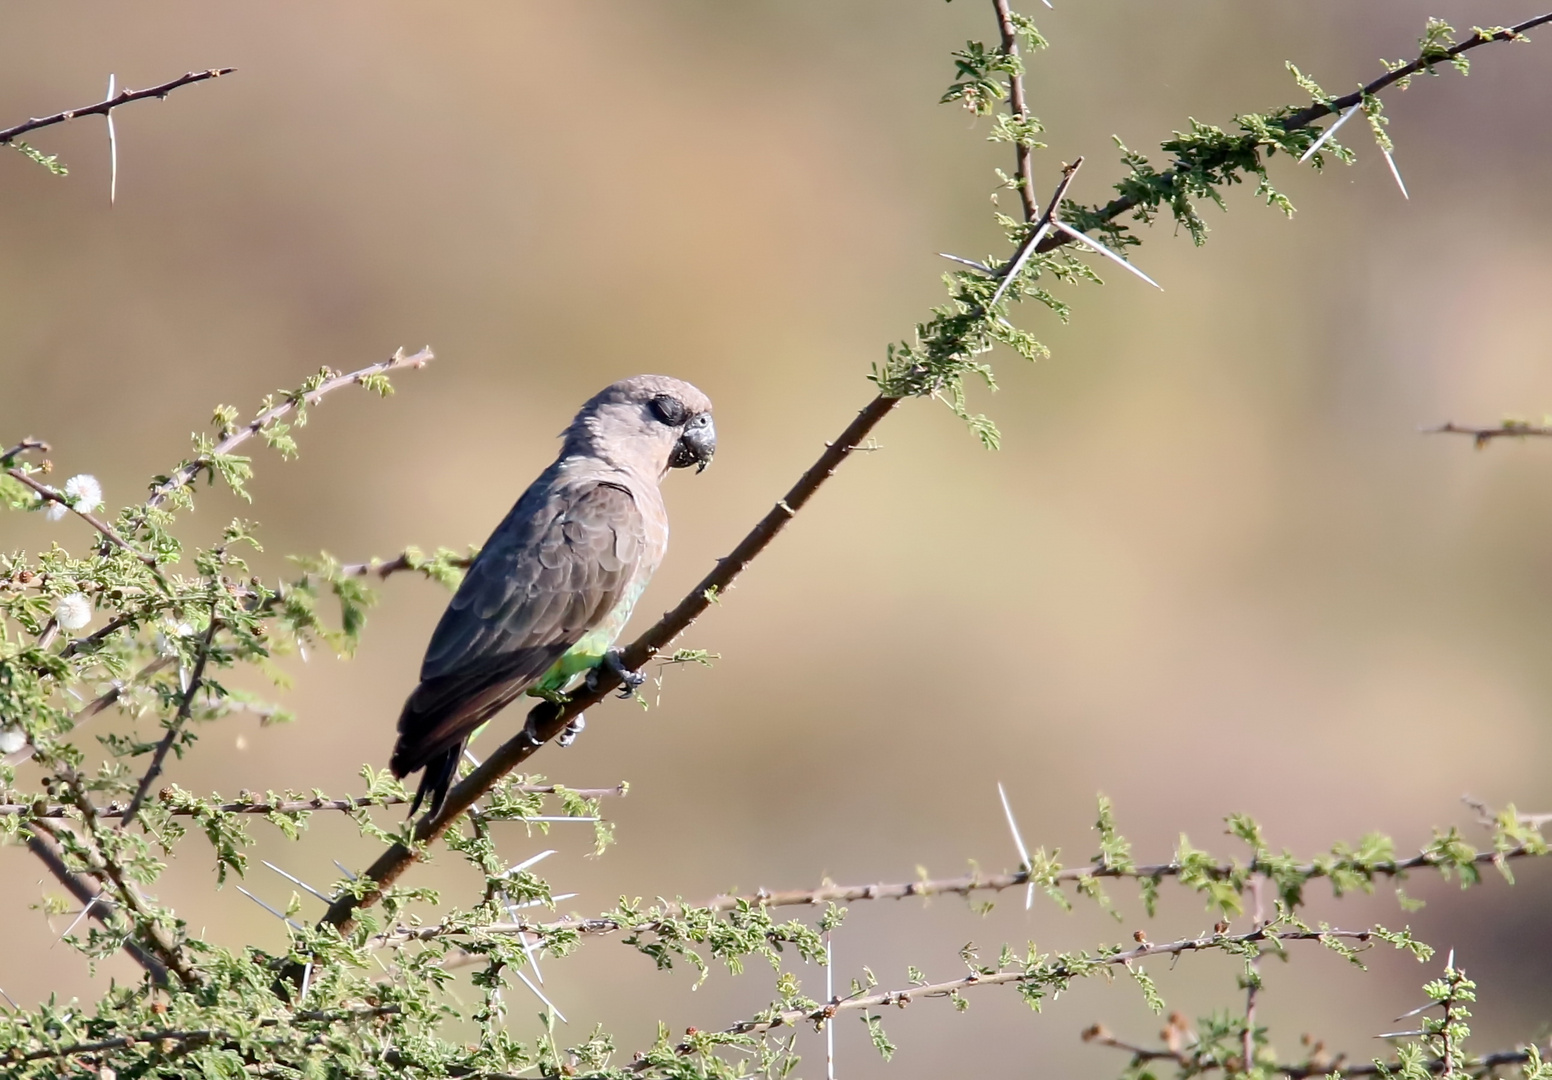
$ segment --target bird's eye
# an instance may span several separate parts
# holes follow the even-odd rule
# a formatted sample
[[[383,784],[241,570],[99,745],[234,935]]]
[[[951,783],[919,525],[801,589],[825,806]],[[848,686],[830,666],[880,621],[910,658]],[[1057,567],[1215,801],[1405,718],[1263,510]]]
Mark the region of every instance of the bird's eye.
[[[654,415],[659,421],[668,426],[678,426],[686,421],[687,409],[681,401],[669,395],[664,394],[654,397],[650,402],[650,408]]]

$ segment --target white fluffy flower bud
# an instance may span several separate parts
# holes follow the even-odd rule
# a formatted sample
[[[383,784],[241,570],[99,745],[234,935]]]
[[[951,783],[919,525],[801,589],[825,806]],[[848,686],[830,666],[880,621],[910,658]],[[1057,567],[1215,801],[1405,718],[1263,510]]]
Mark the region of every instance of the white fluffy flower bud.
[[[103,493],[99,481],[91,474],[78,474],[68,480],[64,486],[64,492],[74,500],[74,508],[87,513],[93,512],[103,504]]]
[[[93,614],[92,604],[88,597],[77,591],[62,597],[57,601],[54,610],[54,617],[60,628],[66,631],[73,631],[83,628],[91,622]]]

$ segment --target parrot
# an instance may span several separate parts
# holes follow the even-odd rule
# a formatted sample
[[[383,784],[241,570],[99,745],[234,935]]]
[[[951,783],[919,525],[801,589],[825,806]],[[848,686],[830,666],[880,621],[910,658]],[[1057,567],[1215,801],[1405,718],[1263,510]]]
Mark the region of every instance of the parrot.
[[[624,669],[614,644],[667,550],[669,528],[660,483],[671,470],[696,466],[702,472],[716,453],[716,434],[710,400],[693,385],[667,376],[641,375],[613,383],[585,402],[563,434],[560,455],[525,491],[474,559],[431,636],[415,686],[400,714],[389,768],[397,779],[425,769],[410,813],[412,817],[424,802],[434,815],[445,799],[470,736],[521,694],[558,694],[578,676],[602,666],[620,676],[628,696],[645,678]]]

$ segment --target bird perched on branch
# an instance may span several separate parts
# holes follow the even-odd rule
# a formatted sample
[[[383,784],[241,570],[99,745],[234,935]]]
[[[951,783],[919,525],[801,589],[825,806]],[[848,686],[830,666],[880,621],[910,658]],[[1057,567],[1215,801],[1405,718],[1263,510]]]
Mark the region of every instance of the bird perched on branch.
[[[716,440],[709,399],[691,384],[663,376],[643,375],[617,382],[588,400],[565,431],[559,458],[528,488],[476,557],[433,634],[420,671],[420,681],[403,706],[390,767],[397,778],[425,768],[411,815],[426,801],[434,814],[445,798],[469,736],[485,722],[525,692],[560,692],[575,676],[603,665],[621,677],[629,693],[644,680],[639,673],[625,671],[614,643],[667,549],[668,522],[659,484],[670,469],[697,466],[702,471],[714,456]]]

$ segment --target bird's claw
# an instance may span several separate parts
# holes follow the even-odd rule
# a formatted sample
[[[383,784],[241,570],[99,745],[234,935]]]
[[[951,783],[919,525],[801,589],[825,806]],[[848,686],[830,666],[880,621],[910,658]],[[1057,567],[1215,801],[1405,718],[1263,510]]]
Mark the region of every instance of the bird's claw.
[[[579,714],[570,721],[562,732],[557,738],[557,745],[563,748],[570,747],[585,727],[585,714]]]
[[[616,648],[611,648],[604,655],[599,666],[619,679],[621,683],[619,698],[628,699],[634,696],[636,692],[646,681],[646,676],[639,672],[626,668],[622,660],[622,651]],[[588,681],[589,689],[596,689],[598,667],[589,672]]]

